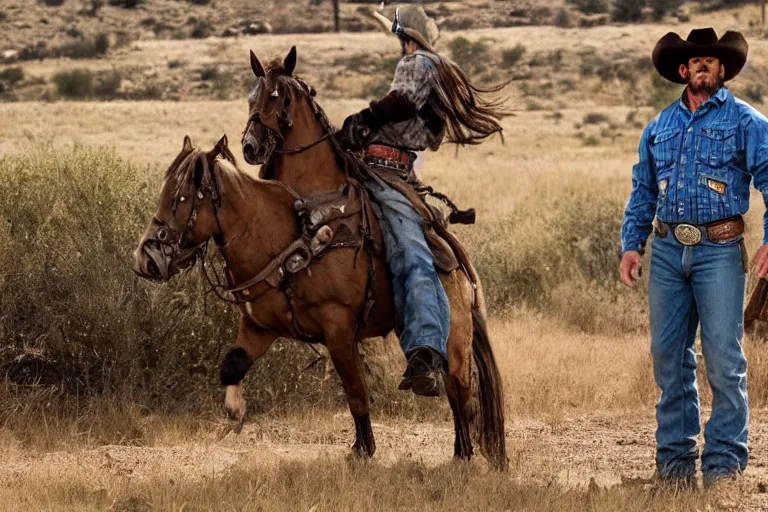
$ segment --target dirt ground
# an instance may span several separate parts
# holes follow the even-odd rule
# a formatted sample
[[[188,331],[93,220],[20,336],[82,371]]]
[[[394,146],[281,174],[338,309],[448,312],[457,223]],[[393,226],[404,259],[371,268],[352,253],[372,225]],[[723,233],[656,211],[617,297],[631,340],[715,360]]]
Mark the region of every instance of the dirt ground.
[[[202,437],[152,446],[115,445],[47,453],[9,450],[0,466],[0,487],[24,490],[30,480],[44,479],[61,483],[76,478],[87,483],[88,491],[97,496],[121,482],[123,486],[167,478],[172,484],[226,481],[233,469],[246,467],[255,472],[268,471],[277,464],[294,463],[310,472],[319,461],[346,460],[353,435],[352,423],[344,412],[322,418],[304,419],[297,424],[287,419],[263,421],[252,419],[239,435],[226,433],[226,424],[215,425]],[[606,414],[567,418],[558,421],[512,420],[508,422],[507,438],[510,462],[509,482],[545,487],[555,484],[562,488],[604,491],[620,486],[647,487],[654,468],[654,423],[651,410],[640,414]],[[382,470],[407,461],[427,467],[437,467],[447,462],[452,454],[453,430],[448,423],[423,423],[395,420],[373,424],[378,450],[372,464]],[[739,499],[711,505],[724,510],[768,510],[768,410],[753,411],[750,427],[752,458],[749,468],[737,484]],[[486,472],[487,468],[481,457],[471,463],[471,471]],[[286,509],[295,507],[286,502]]]

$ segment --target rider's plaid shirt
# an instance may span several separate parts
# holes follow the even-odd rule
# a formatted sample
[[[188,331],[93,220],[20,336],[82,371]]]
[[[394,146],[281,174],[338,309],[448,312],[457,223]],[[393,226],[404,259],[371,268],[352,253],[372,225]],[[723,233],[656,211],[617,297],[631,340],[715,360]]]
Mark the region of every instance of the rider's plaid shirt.
[[[431,94],[438,81],[436,65],[437,55],[422,50],[418,50],[412,54],[404,56],[398,63],[390,91],[399,91],[414,103],[417,110],[421,109],[429,100]],[[422,151],[428,148],[436,150],[442,142],[444,132],[433,134],[426,126],[422,118],[417,116],[408,120],[383,126],[372,138],[370,142],[415,151]]]
[[[651,232],[654,215],[665,223],[678,223],[705,224],[747,212],[749,205],[749,186],[752,179],[768,206],[768,119],[746,103],[737,99],[724,87],[692,114],[682,98],[660,113],[646,128],[642,136],[639,149],[640,161],[634,166],[632,174],[632,191],[625,212],[622,233],[623,250],[641,250]],[[768,241],[768,211],[764,217],[764,243]]]

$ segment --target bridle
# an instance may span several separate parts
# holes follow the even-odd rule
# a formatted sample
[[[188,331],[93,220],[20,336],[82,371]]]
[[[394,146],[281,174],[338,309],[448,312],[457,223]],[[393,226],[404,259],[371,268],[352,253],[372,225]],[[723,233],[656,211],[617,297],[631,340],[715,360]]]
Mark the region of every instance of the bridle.
[[[318,145],[334,136],[338,132],[330,126],[323,126],[324,135],[317,140],[309,144],[297,148],[287,149],[276,147],[272,154],[289,155],[298,154],[308,150]],[[241,141],[241,145],[253,123],[259,123],[267,129],[271,138],[277,138],[284,143],[284,139],[283,135],[266,124],[262,122],[263,113],[258,110],[249,116]],[[312,97],[311,88],[301,80],[295,77],[290,77],[301,86],[305,97],[310,104],[317,117],[319,112],[319,107]],[[272,112],[278,120],[278,125],[283,126],[288,129],[292,128],[293,122],[285,116],[279,118],[276,111]]]
[[[154,235],[146,241],[156,243],[165,261],[159,262],[152,258],[164,278],[168,278],[168,270],[173,266],[182,267],[191,260],[198,258],[205,264],[205,255],[207,251],[208,238],[196,245],[190,247],[186,247],[194,229],[202,202],[206,194],[210,194],[212,202],[214,215],[218,228],[218,234],[213,235],[218,245],[222,231],[218,213],[221,201],[221,196],[215,175],[210,172],[208,160],[203,154],[199,155],[204,167],[202,184],[192,192],[190,212],[183,230],[179,231],[172,228],[166,223],[154,216],[153,221],[157,226]],[[180,204],[187,202],[191,199],[182,193],[182,188],[187,184],[185,179],[178,184],[173,201],[171,211],[175,216]],[[211,176],[210,180],[206,181],[205,176]]]

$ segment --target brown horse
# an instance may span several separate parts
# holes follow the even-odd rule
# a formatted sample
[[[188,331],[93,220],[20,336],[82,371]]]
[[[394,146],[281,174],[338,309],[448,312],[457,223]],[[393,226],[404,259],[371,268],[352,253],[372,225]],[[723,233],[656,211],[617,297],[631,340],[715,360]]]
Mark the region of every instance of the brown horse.
[[[298,54],[294,46],[285,59],[263,66],[255,54],[251,51],[251,66],[257,80],[249,96],[249,117],[242,140],[243,152],[247,163],[264,165],[260,174],[287,184],[302,195],[335,189],[346,181],[359,162],[341,149],[332,135],[335,131],[314,98],[316,92],[307,83],[293,76]],[[473,450],[466,429],[475,416],[471,405],[475,403],[473,392],[479,392],[479,411],[482,434],[480,440],[484,453],[498,466],[506,466],[502,390],[497,367],[487,339],[484,316],[485,308],[479,278],[460,244],[454,238],[454,249],[462,254],[463,270],[441,276],[450,300],[451,318],[450,324],[448,397],[454,414],[456,435],[455,456],[468,459]],[[373,312],[376,319],[369,327],[366,334],[384,334],[392,328],[391,288],[386,280],[378,280],[375,288],[379,293]],[[376,276],[385,277],[384,262],[380,258],[376,263]]]
[[[213,237],[225,260],[233,289],[245,284],[248,301],[240,305],[241,317],[236,346],[227,353],[221,369],[222,382],[227,388],[225,407],[241,426],[246,414],[241,382],[254,360],[263,355],[279,335],[325,344],[344,387],[357,430],[353,453],[367,458],[376,450],[369,415],[370,400],[357,345],[360,338],[386,335],[394,326],[393,304],[383,258],[374,260],[377,279],[374,305],[368,315],[360,315],[366,310],[369,275],[368,258],[357,248],[338,248],[313,261],[309,269],[294,274],[290,296],[264,279],[252,286],[246,286],[302,235],[295,211],[297,194],[282,182],[254,179],[238,170],[224,137],[208,154],[195,149],[186,137],[181,151],[169,168],[162,189],[158,209],[135,253],[134,271],[144,278],[168,280],[182,268],[191,268],[205,243]],[[451,301],[448,393],[456,428],[455,456],[469,460],[472,454],[472,438],[477,439],[484,454],[495,467],[506,468],[502,393],[500,379],[489,343],[482,313],[475,305],[473,289],[467,276],[460,271],[444,276],[443,281]],[[334,146],[330,147],[330,160],[316,162],[321,166],[335,166],[333,171],[342,175]]]

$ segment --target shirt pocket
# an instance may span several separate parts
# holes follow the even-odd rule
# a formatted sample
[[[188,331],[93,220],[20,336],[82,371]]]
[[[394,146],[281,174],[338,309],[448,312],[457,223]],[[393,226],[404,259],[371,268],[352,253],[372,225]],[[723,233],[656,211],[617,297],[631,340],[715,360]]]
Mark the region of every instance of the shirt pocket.
[[[657,174],[657,184],[658,188],[657,203],[657,209],[663,206],[674,182],[673,177],[673,169],[667,170]]]
[[[719,169],[725,167],[734,157],[736,153],[736,137],[737,129],[736,125],[719,126],[704,128],[699,135],[699,144],[696,153],[696,157],[698,162],[714,169]]]
[[[659,132],[652,137],[649,142],[650,148],[654,161],[655,167],[658,172],[664,171],[674,166],[677,154],[679,153],[680,137],[681,129],[671,129]]]

